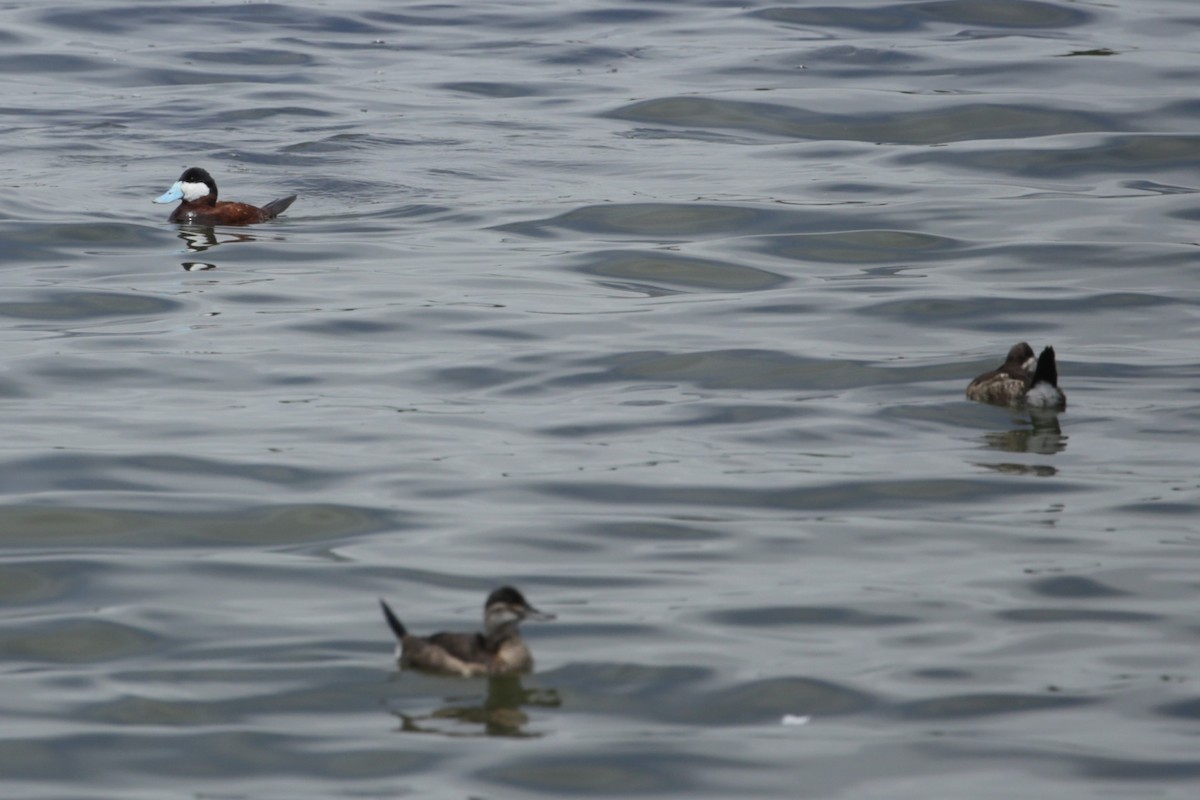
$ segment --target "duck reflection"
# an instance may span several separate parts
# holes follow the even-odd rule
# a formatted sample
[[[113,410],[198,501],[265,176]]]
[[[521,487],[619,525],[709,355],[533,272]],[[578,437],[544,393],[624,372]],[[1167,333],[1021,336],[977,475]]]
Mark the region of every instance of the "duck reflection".
[[[988,448],[1011,453],[1030,453],[1044,455],[1052,455],[1065,451],[1069,437],[1062,432],[1057,413],[1053,410],[1039,409],[1028,409],[1029,426],[988,433],[983,436],[983,441]],[[1056,468],[1047,464],[1035,465],[1008,463],[985,463],[980,465],[1001,472],[1039,475],[1043,476],[1057,474]]]
[[[219,235],[214,227],[201,225],[181,225],[176,235],[184,242],[185,248],[184,252],[191,253],[203,253],[221,244],[240,242],[252,242],[258,240],[254,235],[240,232],[223,232]],[[185,261],[180,264],[185,271],[198,271],[215,269],[217,264],[201,261]]]
[[[541,735],[524,730],[530,719],[522,709],[526,707],[559,707],[561,700],[556,690],[539,688],[528,689],[523,686],[521,677],[517,675],[505,675],[488,678],[486,695],[481,703],[471,701],[479,698],[450,698],[449,704],[425,715],[411,715],[393,711],[401,722],[400,730],[413,733],[437,734],[456,737],[479,736],[497,736],[535,738]],[[445,722],[456,723],[451,730],[444,726]]]
[[[197,225],[184,225],[179,228],[178,235],[189,252],[199,253],[221,244],[236,242],[250,242],[257,241],[258,237],[248,233],[223,231],[218,238],[217,230],[213,226]]]

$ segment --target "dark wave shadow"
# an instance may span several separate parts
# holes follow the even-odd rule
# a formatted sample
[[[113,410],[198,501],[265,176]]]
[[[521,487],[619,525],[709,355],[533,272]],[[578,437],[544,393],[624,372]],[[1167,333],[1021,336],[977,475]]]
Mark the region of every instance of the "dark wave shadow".
[[[744,292],[768,290],[784,284],[789,280],[785,276],[748,265],[713,259],[705,259],[654,250],[616,250],[591,253],[576,269],[580,272],[616,282],[623,289],[637,291],[654,296],[680,291],[703,292]]]
[[[1078,142],[1067,140],[1059,147],[1034,147],[973,148],[966,150],[944,149],[894,155],[892,159],[895,164],[905,166],[935,166],[946,170],[1004,174],[1044,180],[1087,177],[1117,173],[1133,173],[1143,176],[1149,173],[1167,173],[1177,180],[1179,172],[1191,169],[1200,157],[1200,136],[1189,134],[1157,134],[1127,133],[1107,136],[1098,144],[1082,145]]]
[[[951,105],[934,103],[915,111],[894,111],[857,114],[832,113],[826,109],[698,96],[677,96],[640,101],[611,111],[603,116],[644,125],[666,125],[687,128],[742,130],[769,137],[826,142],[845,141],[915,145],[930,145],[979,140],[1039,138],[1058,135],[1133,129],[1134,125],[1115,116],[1088,111],[1074,111],[1058,107],[957,101]]]
[[[766,8],[752,13],[765,19],[795,26],[823,28],[833,27],[873,33],[886,32],[892,33],[916,31],[938,23],[959,26],[974,26],[1022,31],[1076,27],[1090,22],[1095,15],[1081,9],[1035,0],[1006,0],[1002,2],[975,2],[971,0],[934,0],[930,2],[896,3],[865,7],[841,6],[787,6]]]
[[[701,667],[661,666],[627,663],[573,663],[539,676],[557,686],[564,697],[563,712],[624,716],[672,724],[690,724],[704,727],[764,724],[779,725],[784,715],[813,715],[821,717],[864,713],[879,706],[879,700],[871,694],[838,683],[815,678],[786,676],[751,680],[721,688],[711,686],[716,671]]]

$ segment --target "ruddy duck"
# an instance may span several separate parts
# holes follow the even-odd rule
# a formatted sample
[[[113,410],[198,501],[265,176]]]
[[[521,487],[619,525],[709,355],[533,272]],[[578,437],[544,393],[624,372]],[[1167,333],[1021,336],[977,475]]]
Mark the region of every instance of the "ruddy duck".
[[[489,594],[484,606],[484,633],[437,633],[428,637],[420,637],[409,634],[387,603],[381,599],[380,603],[386,620],[397,640],[396,654],[400,666],[465,677],[514,674],[528,672],[533,669],[533,657],[519,635],[518,625],[523,619],[552,620],[556,615],[541,612],[530,605],[518,590],[505,585]]]
[[[217,200],[218,190],[215,181],[207,171],[201,168],[187,168],[169,190],[152,202],[159,203],[168,203],[178,200],[182,201],[169,216],[168,221],[174,223],[209,225],[243,225],[264,222],[275,218],[289,207],[296,199],[295,194],[271,202],[260,208],[245,203]]]
[[[1024,405],[1029,407],[1066,409],[1066,395],[1057,385],[1057,371],[1054,349],[1048,345],[1035,360],[1033,350],[1028,343],[1022,342],[1011,348],[1003,365],[975,378],[966,389],[966,396],[972,400],[1003,405]]]

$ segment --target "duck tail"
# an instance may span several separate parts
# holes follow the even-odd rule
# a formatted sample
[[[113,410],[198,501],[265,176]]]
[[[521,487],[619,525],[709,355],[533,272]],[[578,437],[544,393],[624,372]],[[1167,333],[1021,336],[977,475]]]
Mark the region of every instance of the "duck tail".
[[[261,210],[268,219],[272,219],[283,213],[289,207],[293,204],[298,196],[294,194],[284,198],[274,200],[263,206]]]
[[[406,629],[392,610],[384,600],[380,599],[380,604],[383,614],[388,625],[398,641],[402,640],[407,634]]]
[[[1047,383],[1052,386],[1057,387],[1057,373],[1055,353],[1053,347],[1047,346],[1043,350],[1038,359],[1031,386],[1035,386],[1040,383]]]

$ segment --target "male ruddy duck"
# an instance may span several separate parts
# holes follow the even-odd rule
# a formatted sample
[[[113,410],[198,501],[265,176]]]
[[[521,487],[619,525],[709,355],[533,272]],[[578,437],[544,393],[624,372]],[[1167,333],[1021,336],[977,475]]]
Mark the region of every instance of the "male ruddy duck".
[[[454,633],[440,632],[428,637],[420,637],[409,634],[387,603],[381,599],[380,603],[386,620],[397,640],[396,654],[400,666],[465,677],[507,675],[529,672],[533,667],[532,655],[520,636],[518,625],[523,619],[552,620],[556,615],[541,612],[530,605],[518,590],[506,585],[489,594],[484,606],[484,633]]]
[[[192,167],[187,169],[168,191],[152,202],[159,203],[168,203],[178,200],[182,201],[169,216],[168,221],[174,223],[209,225],[243,225],[264,222],[275,218],[289,207],[297,198],[295,194],[271,202],[260,208],[245,203],[217,200],[218,190],[215,181],[207,171],[201,168]]]
[[[1011,348],[1003,365],[996,369],[982,374],[973,380],[966,389],[966,396],[973,400],[1002,405],[1024,405],[1029,407],[1066,409],[1066,395],[1057,385],[1057,371],[1054,349],[1048,345],[1035,360],[1033,350],[1027,342],[1021,342]]]

